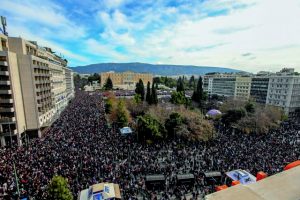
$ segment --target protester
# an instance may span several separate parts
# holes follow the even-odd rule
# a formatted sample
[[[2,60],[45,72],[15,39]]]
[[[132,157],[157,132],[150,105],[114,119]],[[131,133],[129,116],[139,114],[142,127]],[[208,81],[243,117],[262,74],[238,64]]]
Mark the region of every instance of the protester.
[[[18,196],[16,180],[14,173],[14,163],[17,171],[19,189],[21,196],[29,195],[30,199],[41,200],[45,199],[47,195],[47,186],[52,177],[57,174],[67,178],[71,190],[76,199],[79,192],[93,184],[104,181],[120,184],[123,199],[135,199],[142,197],[156,199],[185,199],[189,193],[192,199],[198,199],[214,191],[214,187],[205,182],[203,172],[216,171],[225,172],[236,169],[244,169],[255,175],[259,171],[263,171],[270,175],[280,172],[285,165],[300,158],[300,130],[291,123],[282,125],[280,129],[265,135],[247,135],[239,133],[235,133],[230,129],[220,129],[217,137],[211,142],[191,142],[180,139],[168,140],[150,145],[143,145],[137,142],[134,136],[122,138],[116,129],[110,129],[105,119],[104,103],[99,94],[90,95],[82,92],[77,92],[76,97],[62,113],[60,117],[48,130],[44,138],[32,140],[28,146],[0,149],[0,198],[14,199]],[[164,174],[166,178],[166,188],[162,191],[148,191],[145,186],[145,176],[150,174]],[[176,186],[176,175],[190,173],[194,174],[196,182],[194,188],[188,188],[184,186]]]

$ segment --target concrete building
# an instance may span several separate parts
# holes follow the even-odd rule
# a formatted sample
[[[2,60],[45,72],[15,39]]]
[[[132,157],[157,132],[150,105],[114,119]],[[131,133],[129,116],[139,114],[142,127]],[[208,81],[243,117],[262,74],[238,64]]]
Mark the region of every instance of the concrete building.
[[[209,95],[218,95],[228,97],[234,97],[235,93],[235,87],[236,77],[222,77],[218,78],[214,78],[211,80],[211,84],[213,84],[207,88],[209,88]]]
[[[251,86],[250,95],[251,98],[258,103],[262,104],[266,104],[267,94],[268,93],[269,81],[270,78],[266,76],[257,76],[252,78]]]
[[[115,88],[131,90],[135,89],[135,85],[141,78],[143,82],[145,87],[146,87],[148,80],[152,85],[153,76],[152,74],[146,73],[136,73],[129,71],[128,71],[120,73],[110,72],[101,73],[100,75],[101,79],[101,86],[102,88],[105,84],[109,76],[111,80],[112,80],[114,89]]]
[[[251,82],[251,77],[236,77],[235,86],[234,98],[237,99],[244,100],[248,100],[250,96]]]
[[[235,77],[238,75],[234,74],[230,74],[214,73],[210,73],[203,76],[203,90],[209,93],[209,90],[211,93],[212,87],[212,82],[214,78],[226,78]]]
[[[267,99],[266,104],[271,105],[283,108],[283,109],[286,114],[290,114],[294,112],[297,108],[300,108],[300,76],[295,74],[293,69],[284,69],[274,75],[270,76],[269,84],[268,88]]]
[[[37,45],[37,43],[25,40],[21,38],[7,37],[2,36],[1,40],[5,40],[7,45],[6,50],[8,51],[2,51],[5,56],[0,59],[6,60],[7,68],[9,71],[9,76],[5,78],[2,76],[2,80],[10,81],[10,86],[1,87],[7,91],[1,93],[11,93],[13,98],[12,101],[15,102],[12,109],[15,113],[13,114],[1,113],[1,116],[11,117],[17,124],[10,127],[10,133],[13,133],[13,139],[16,138],[17,143],[21,145],[22,134],[26,132],[26,136],[34,137],[41,136],[41,130],[49,125],[66,106],[68,102],[74,95],[73,73],[67,66],[67,61],[54,54],[50,48],[43,48]],[[8,144],[7,142],[11,137],[8,140],[4,130],[0,138],[4,137],[2,145]]]
[[[15,143],[21,144],[21,138],[26,130],[26,126],[24,104],[20,78],[21,72],[19,71],[16,53],[10,51],[8,39],[5,35],[0,34],[0,41],[1,39],[0,48],[0,136],[1,146],[9,145]]]

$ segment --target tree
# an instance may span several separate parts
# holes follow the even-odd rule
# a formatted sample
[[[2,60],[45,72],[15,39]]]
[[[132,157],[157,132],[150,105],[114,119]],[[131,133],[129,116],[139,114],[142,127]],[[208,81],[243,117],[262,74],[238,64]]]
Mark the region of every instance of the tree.
[[[157,105],[158,103],[158,101],[157,92],[153,81],[152,85],[151,100],[151,104]]]
[[[204,100],[203,86],[202,83],[203,85],[202,81],[202,77],[200,76],[198,80],[196,91],[195,89],[192,96],[192,100],[198,103],[199,103],[200,107],[202,106],[202,100]]]
[[[246,111],[249,113],[254,113],[255,111],[255,107],[254,103],[249,101],[248,103],[247,101],[247,104],[245,106]]]
[[[74,82],[75,88],[78,88],[83,89],[85,85],[89,84],[88,83],[88,79],[84,78],[81,78],[79,74],[75,74],[77,75],[74,75]]]
[[[168,133],[169,138],[170,137],[173,137],[175,132],[175,130],[179,128],[179,126],[181,126],[183,122],[181,115],[179,113],[175,112],[176,113],[172,113],[166,121],[165,123],[165,127]]]
[[[113,89],[113,85],[112,81],[110,77],[108,77],[105,84],[104,85],[104,89],[107,90],[112,90]]]
[[[134,101],[136,104],[140,104],[141,102],[141,95],[139,94],[135,94],[134,97]]]
[[[144,101],[144,97],[145,93],[143,81],[142,81],[140,78],[138,83],[136,83],[136,87],[135,92],[136,94],[140,95],[141,99],[141,101]]]
[[[137,119],[137,125],[138,137],[140,141],[153,140],[161,139],[165,137],[165,133],[166,133],[165,129],[162,123],[161,123],[156,119],[151,116],[152,115],[147,114],[143,116],[139,116]]]
[[[73,197],[71,192],[69,189],[68,184],[66,179],[61,176],[54,176],[48,186],[48,195],[47,199],[50,200],[73,200]]]
[[[171,95],[171,103],[179,105],[186,105],[187,103],[187,98],[185,96],[184,92],[173,92]]]
[[[189,88],[195,90],[195,77],[193,76],[191,76],[189,82]]]
[[[148,80],[147,86],[146,101],[149,103],[147,104],[152,104],[151,90],[150,87],[150,83]]]
[[[230,109],[232,110],[228,110],[222,117],[222,122],[227,125],[232,125],[230,124],[235,123],[241,119],[246,116],[246,111],[243,109]]]
[[[106,101],[105,108],[105,113],[110,114],[112,111],[113,107],[113,103],[111,99],[107,99]]]
[[[94,74],[89,76],[88,78],[88,82],[91,83],[94,81],[100,82],[100,75],[98,73],[94,73]]]
[[[183,78],[179,77],[177,81],[177,87],[176,91],[179,92],[184,92],[184,87]]]
[[[118,126],[123,127],[128,125],[129,119],[130,117],[129,112],[126,108],[123,100],[119,100],[116,111],[117,114],[116,115],[117,119],[116,119]]]

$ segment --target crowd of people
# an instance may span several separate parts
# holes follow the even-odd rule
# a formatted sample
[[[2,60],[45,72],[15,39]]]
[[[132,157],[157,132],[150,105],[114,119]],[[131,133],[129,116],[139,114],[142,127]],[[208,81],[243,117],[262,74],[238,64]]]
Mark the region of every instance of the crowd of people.
[[[120,184],[122,199],[185,199],[189,198],[200,199],[205,195],[214,191],[214,187],[205,181],[203,172],[218,171],[222,173],[236,169],[243,169],[255,175],[259,171],[263,171],[270,175],[280,172],[285,165],[300,158],[300,133],[299,128],[291,123],[284,124],[278,130],[274,130],[265,135],[247,135],[239,133],[234,133],[231,129],[219,128],[217,137],[209,142],[190,142],[178,138],[164,141],[154,144],[141,144],[137,142],[134,136],[124,137],[119,134],[117,129],[111,128],[107,123],[104,110],[104,102],[99,94],[90,95],[83,92],[77,92],[76,96],[69,105],[62,113],[59,119],[54,122],[43,138],[31,140],[30,145],[18,147],[0,149],[0,196],[5,199],[17,199],[18,195],[16,177],[17,175],[20,196],[28,196],[32,199],[42,200],[47,198],[47,186],[53,175],[60,175],[67,178],[72,193],[76,198],[80,191],[87,188],[91,185],[100,182],[111,182]],[[164,189],[155,191],[146,189],[145,176],[151,174],[163,174],[166,178]],[[177,186],[176,181],[176,174],[192,174],[196,177],[194,187]],[[14,165],[16,170],[14,174]]]

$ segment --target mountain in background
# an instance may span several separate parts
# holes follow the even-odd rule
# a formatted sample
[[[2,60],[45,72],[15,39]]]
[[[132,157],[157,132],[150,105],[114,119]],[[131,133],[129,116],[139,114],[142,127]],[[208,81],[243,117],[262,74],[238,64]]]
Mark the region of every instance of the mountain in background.
[[[240,72],[240,70],[231,69],[229,68],[217,67],[203,66],[181,65],[172,65],[158,64],[136,63],[101,63],[97,64],[93,64],[84,66],[73,67],[74,72],[82,74],[88,74],[105,72],[112,71],[118,72],[131,71],[141,73],[151,73],[155,75],[167,76],[188,75],[203,75],[210,72],[229,73],[236,72]]]

